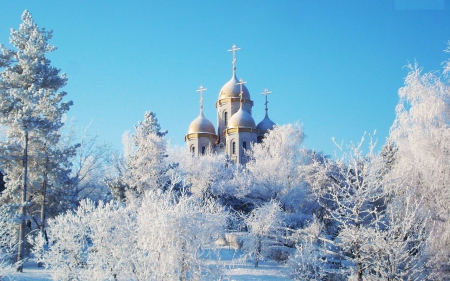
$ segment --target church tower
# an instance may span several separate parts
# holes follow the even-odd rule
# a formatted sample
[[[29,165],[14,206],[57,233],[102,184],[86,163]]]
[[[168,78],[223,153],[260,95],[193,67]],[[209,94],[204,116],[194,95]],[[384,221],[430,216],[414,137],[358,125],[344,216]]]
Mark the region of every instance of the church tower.
[[[250,95],[248,89],[242,84],[242,98],[240,97],[241,93],[241,89],[239,85],[239,81],[236,75],[236,52],[242,48],[237,48],[236,45],[233,45],[231,50],[227,50],[233,53],[232,70],[232,76],[230,80],[222,87],[219,93],[218,101],[216,102],[218,126],[217,134],[219,138],[219,142],[220,146],[226,145],[225,134],[225,130],[227,129],[230,118],[240,109],[242,103],[243,110],[251,115],[251,111],[253,106],[253,101],[250,100]]]
[[[185,141],[192,155],[197,156],[205,154],[208,149],[214,149],[214,145],[218,142],[218,137],[215,133],[215,129],[213,125],[203,114],[203,91],[208,90],[201,85],[198,91],[196,92],[200,92],[200,113],[198,117],[194,120],[193,120],[189,126],[188,131],[185,137]]]
[[[251,149],[251,144],[257,141],[258,132],[256,129],[255,123],[250,113],[244,110],[244,98],[243,87],[245,83],[242,79],[236,84],[240,86],[240,105],[239,109],[230,119],[227,126],[225,136],[226,134],[226,149],[227,153],[234,162],[241,164],[245,164],[248,160],[245,154],[245,150]]]

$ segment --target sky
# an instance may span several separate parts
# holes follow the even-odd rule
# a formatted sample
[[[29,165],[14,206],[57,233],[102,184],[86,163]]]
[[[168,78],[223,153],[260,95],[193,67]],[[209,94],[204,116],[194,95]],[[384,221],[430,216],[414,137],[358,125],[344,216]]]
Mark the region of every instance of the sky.
[[[232,76],[232,54],[226,51],[234,44],[242,49],[236,53],[237,77],[245,80],[254,104],[252,116],[258,124],[264,117],[264,96],[260,94],[266,88],[274,93],[268,96],[269,118],[279,125],[298,122],[302,124],[306,135],[304,147],[332,155],[337,149],[331,138],[340,143],[358,142],[364,133],[376,133],[374,137],[380,145],[384,143],[395,117],[395,107],[398,102],[398,89],[403,86],[408,70],[405,65],[417,62],[425,72],[442,70],[442,61],[449,59],[450,55],[443,52],[450,39],[450,0],[379,0],[327,1],[323,0],[193,1],[154,1],[120,0],[100,1],[0,0],[0,43],[9,46],[10,28],[18,29],[23,11],[28,8],[38,26],[54,31],[50,43],[58,48],[48,56],[54,66],[67,74],[69,81],[63,89],[74,103],[67,118],[76,118],[79,131],[88,126],[91,134],[98,133],[101,142],[111,144],[114,149],[122,150],[122,134],[143,119],[145,111],[154,111],[163,130],[167,130],[172,145],[183,146],[188,126],[199,114],[199,93],[195,91],[202,85],[208,90],[204,92],[204,115],[216,126],[216,102],[221,88]]]

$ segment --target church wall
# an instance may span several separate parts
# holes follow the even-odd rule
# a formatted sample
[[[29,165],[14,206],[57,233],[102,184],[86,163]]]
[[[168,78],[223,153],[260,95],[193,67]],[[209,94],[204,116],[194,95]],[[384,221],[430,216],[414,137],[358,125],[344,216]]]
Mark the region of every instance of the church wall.
[[[257,136],[255,133],[243,132],[231,134],[227,136],[227,145],[226,149],[227,153],[232,160],[236,163],[245,164],[248,160],[244,153],[243,143],[246,142],[247,150],[251,149],[251,143],[257,142]],[[234,152],[236,153],[233,153],[233,142],[235,143]]]
[[[225,112],[229,113],[228,114],[228,118],[226,119],[230,120],[231,116],[237,112],[239,110],[240,106],[240,102],[230,102],[220,105],[217,109],[218,115],[217,133],[219,137],[219,142],[221,142],[225,143],[225,141],[224,130],[227,128],[225,124]],[[248,103],[244,103],[243,105],[243,109],[251,115],[252,104]]]
[[[213,146],[214,145],[212,140],[209,138],[203,137],[201,137],[197,139],[191,139],[187,142],[187,146],[190,152],[195,156],[203,155],[202,154],[202,149],[204,146],[206,152],[209,146]],[[194,153],[192,153],[192,149],[194,146]]]

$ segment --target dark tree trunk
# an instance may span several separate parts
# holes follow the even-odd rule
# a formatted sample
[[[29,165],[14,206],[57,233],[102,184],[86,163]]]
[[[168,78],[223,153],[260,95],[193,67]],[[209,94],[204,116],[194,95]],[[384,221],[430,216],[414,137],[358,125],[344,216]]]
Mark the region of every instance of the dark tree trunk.
[[[17,262],[22,261],[25,257],[25,248],[26,226],[26,222],[25,218],[27,213],[25,205],[27,201],[27,167],[28,145],[28,131],[25,126],[24,135],[24,141],[23,164],[23,181],[22,198],[22,202],[21,211],[22,221],[19,228],[19,234]],[[20,264],[17,268],[18,273],[23,271],[23,264]]]

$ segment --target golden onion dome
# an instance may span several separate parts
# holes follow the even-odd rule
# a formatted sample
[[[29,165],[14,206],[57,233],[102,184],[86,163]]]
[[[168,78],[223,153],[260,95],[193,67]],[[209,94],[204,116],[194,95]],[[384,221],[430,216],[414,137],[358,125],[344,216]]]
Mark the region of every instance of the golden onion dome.
[[[232,77],[221,89],[219,95],[219,99],[232,97],[239,98],[240,96],[240,85],[236,85],[239,81],[236,76],[234,71]],[[250,99],[250,95],[248,90],[245,85],[242,85],[243,99]]]
[[[215,129],[213,125],[203,114],[204,113],[200,113],[200,115],[194,120],[193,120],[189,126],[188,130],[188,134],[195,133],[208,133],[215,134]]]
[[[268,131],[273,129],[276,124],[268,117],[267,113],[266,112],[265,118],[257,125],[256,129],[258,129],[260,135],[263,135],[268,132]]]
[[[242,127],[255,129],[255,124],[254,120],[250,114],[244,110],[243,111],[242,106],[230,119],[228,123],[228,128],[244,128]]]

